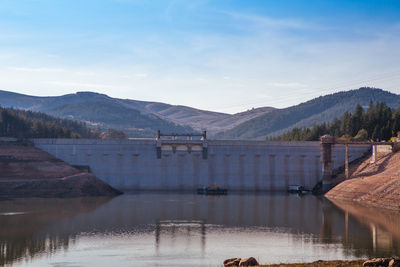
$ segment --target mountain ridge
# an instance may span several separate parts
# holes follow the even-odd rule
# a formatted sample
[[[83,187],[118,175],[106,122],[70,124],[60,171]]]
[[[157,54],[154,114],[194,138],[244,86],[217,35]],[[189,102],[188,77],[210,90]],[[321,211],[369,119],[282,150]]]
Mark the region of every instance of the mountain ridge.
[[[386,102],[388,106],[395,108],[400,107],[400,95],[395,94],[381,89],[368,87],[363,87],[347,91],[343,91],[318,97],[291,107],[280,109],[269,107],[261,107],[234,114],[230,114],[198,109],[181,105],[173,105],[164,103],[127,99],[113,98],[106,95],[93,92],[80,92],[60,96],[38,97],[26,95],[0,90],[0,106],[13,107],[43,112],[55,116],[83,121],[93,127],[105,130],[107,127],[125,131],[132,137],[155,137],[155,131],[159,129],[163,132],[192,132],[204,130],[208,130],[208,136],[215,139],[265,140],[266,136],[279,136],[295,127],[300,128],[311,127],[316,123],[330,122],[336,117],[341,117],[344,112],[352,112],[357,104],[367,107],[370,102]]]
[[[268,136],[278,136],[296,127],[299,128],[312,127],[315,123],[331,122],[335,117],[339,117],[345,112],[352,112],[357,104],[364,106],[368,106],[369,102],[385,102],[389,107],[396,108],[400,106],[400,95],[395,94],[378,88],[363,87],[347,91],[343,91],[315,98],[297,105],[286,108],[273,111],[269,113],[247,121],[227,131],[220,133],[216,136],[219,139],[264,139]]]
[[[152,137],[158,129],[165,132],[191,132],[200,131],[206,129],[210,135],[223,130],[229,129],[247,120],[275,109],[271,107],[265,107],[235,114],[230,114],[198,109],[181,105],[173,105],[160,102],[153,102],[129,99],[113,98],[103,94],[92,92],[80,92],[58,96],[53,96],[39,97],[0,90],[0,105],[6,107],[13,107],[27,110],[38,111],[63,118],[75,119],[86,122],[89,126],[101,128],[103,131],[108,127],[126,131],[131,137]],[[87,109],[88,105],[93,109],[97,109],[105,116],[102,118]],[[126,121],[119,119],[113,116],[111,105]],[[77,114],[76,110],[80,110],[80,114]],[[92,103],[98,103],[97,107]],[[128,113],[132,117],[126,117]],[[125,122],[130,120],[131,124]],[[113,117],[113,121],[109,120]]]

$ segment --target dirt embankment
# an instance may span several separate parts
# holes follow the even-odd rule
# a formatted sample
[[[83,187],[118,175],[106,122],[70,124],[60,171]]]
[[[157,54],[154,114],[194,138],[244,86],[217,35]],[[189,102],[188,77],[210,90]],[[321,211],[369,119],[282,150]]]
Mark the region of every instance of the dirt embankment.
[[[54,157],[46,152],[32,146],[13,143],[2,143],[0,146],[0,197],[4,198],[27,197],[67,197],[90,196],[110,196],[120,194],[120,192],[94,176],[93,174],[81,171]]]
[[[350,179],[344,181],[336,186],[325,195],[328,199],[336,199],[348,201],[356,201],[362,204],[383,208],[396,210],[400,210],[400,152],[397,152],[381,157],[374,163],[370,163],[370,158],[352,165],[350,167]]]

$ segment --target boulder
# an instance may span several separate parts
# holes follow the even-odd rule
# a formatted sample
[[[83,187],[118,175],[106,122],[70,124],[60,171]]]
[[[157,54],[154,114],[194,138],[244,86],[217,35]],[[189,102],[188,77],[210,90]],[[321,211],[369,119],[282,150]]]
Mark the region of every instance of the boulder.
[[[241,258],[232,258],[225,260],[223,263],[224,267],[235,267],[239,266],[239,264],[241,260]]]
[[[239,267],[246,266],[258,266],[259,264],[255,258],[251,257],[249,258],[247,258],[240,260],[239,265]]]
[[[395,258],[391,259],[388,266],[391,267],[400,267],[400,259],[393,259]]]
[[[387,267],[389,266],[389,262],[393,259],[389,258],[373,258],[373,259],[365,261],[363,264],[364,267]]]

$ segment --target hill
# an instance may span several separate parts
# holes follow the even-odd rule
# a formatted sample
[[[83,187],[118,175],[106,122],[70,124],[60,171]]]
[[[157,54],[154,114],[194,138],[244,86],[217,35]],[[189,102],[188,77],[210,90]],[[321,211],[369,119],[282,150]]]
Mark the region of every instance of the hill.
[[[164,132],[188,132],[199,131],[205,129],[211,134],[229,129],[241,123],[274,110],[274,108],[266,107],[250,110],[233,115],[229,114],[202,110],[180,105],[172,105],[163,103],[125,99],[112,98],[106,95],[90,92],[79,92],[75,94],[69,94],[61,96],[49,97],[39,97],[20,94],[0,90],[0,105],[6,107],[12,107],[35,111],[40,111],[50,115],[82,121],[95,128],[99,127],[100,129],[114,128],[125,131],[132,137],[154,137],[157,128]]]
[[[162,118],[176,123],[182,125],[186,125],[190,126],[194,129],[200,131],[206,129],[209,133],[211,135],[230,129],[244,122],[259,116],[270,112],[276,108],[270,107],[264,107],[248,110],[247,111],[234,114],[221,113],[197,109],[185,106],[177,105],[177,106],[159,103],[152,103],[144,105],[144,111],[147,112],[152,113]]]
[[[142,137],[154,137],[156,129],[159,129],[163,132],[178,132],[182,133],[195,131],[191,127],[179,125],[160,118],[151,114],[144,115],[140,111],[112,102],[80,102],[82,103],[67,104],[44,110],[45,113],[58,117],[64,117],[80,121],[84,121],[88,124],[105,131],[109,128],[113,128],[122,130],[131,136]]]
[[[114,99],[103,94],[88,92],[79,92],[75,94],[69,94],[61,96],[51,97],[36,97],[4,91],[0,91],[0,105],[7,107],[11,107],[35,111],[39,111],[50,115],[68,119],[82,121],[93,128],[100,128],[103,132],[110,128],[115,128],[126,132],[133,136],[139,137],[148,136],[154,136],[157,129],[162,129],[163,131],[180,132],[190,132],[194,130],[191,127],[178,125],[160,118],[151,114],[143,114],[139,111],[129,107],[129,104],[125,105],[118,99]]]
[[[100,133],[87,127],[85,123],[66,119],[55,118],[44,113],[20,110],[9,108],[0,108],[0,136],[23,138],[100,138]]]
[[[364,88],[342,92],[319,97],[301,104],[283,109],[278,109],[244,122],[237,126],[221,133],[216,136],[219,139],[264,139],[268,136],[278,136],[294,128],[312,127],[315,123],[331,122],[335,117],[340,117],[346,112],[352,112],[358,103],[366,109],[370,102],[385,102],[389,107],[394,108],[400,107],[400,96],[381,89],[369,88]]]

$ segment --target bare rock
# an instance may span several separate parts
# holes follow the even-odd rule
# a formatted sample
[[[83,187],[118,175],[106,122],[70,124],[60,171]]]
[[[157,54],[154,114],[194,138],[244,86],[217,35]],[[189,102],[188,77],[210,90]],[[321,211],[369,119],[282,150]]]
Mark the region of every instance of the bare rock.
[[[225,260],[223,263],[224,267],[235,267],[239,266],[239,264],[241,260],[241,258],[232,258]]]
[[[389,266],[389,262],[393,259],[389,258],[373,258],[375,259],[368,260],[363,263],[363,266],[366,267],[387,267]]]
[[[239,267],[246,266],[258,266],[259,264],[255,258],[251,257],[249,258],[245,258],[241,260],[240,259],[239,266]]]

